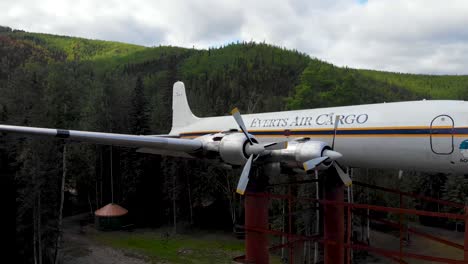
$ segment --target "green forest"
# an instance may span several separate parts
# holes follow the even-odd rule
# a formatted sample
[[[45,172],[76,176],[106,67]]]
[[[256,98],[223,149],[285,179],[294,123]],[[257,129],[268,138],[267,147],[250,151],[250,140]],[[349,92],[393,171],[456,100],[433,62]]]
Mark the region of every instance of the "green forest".
[[[357,104],[428,99],[453,99],[468,100],[468,76],[439,76],[396,73],[338,67],[295,50],[289,50],[264,43],[240,42],[210,49],[192,49],[168,46],[149,47],[106,41],[26,32],[0,26],[0,124],[137,134],[165,134],[171,127],[171,100],[173,83],[179,80],[185,83],[191,108],[196,116],[227,115],[233,107],[237,107],[244,113],[262,112]],[[191,227],[232,231],[235,225],[242,222],[241,198],[233,193],[240,174],[239,169],[229,170],[204,162],[137,153],[130,149],[62,141],[55,139],[22,137],[10,134],[0,135],[0,183],[8,241],[15,241],[10,246],[18,263],[31,263],[33,258],[41,258],[46,263],[52,262],[56,254],[54,250],[60,230],[61,185],[65,178],[64,216],[95,210],[113,201],[129,209],[133,224],[142,227],[172,226],[175,232]],[[464,203],[468,192],[463,175],[429,175],[413,172],[399,180],[396,171],[357,171],[355,175],[370,182]],[[375,195],[371,198],[378,203],[392,205],[392,197]],[[410,206],[432,209],[431,205],[415,203]],[[109,187],[111,171],[113,176],[113,188]],[[371,175],[385,175],[378,178]]]

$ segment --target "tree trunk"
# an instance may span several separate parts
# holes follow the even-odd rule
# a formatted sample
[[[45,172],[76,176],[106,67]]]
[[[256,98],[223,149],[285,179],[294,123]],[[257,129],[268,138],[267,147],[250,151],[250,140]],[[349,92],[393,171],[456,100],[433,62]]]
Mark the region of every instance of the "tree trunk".
[[[230,208],[231,218],[232,226],[234,234],[237,231],[235,226],[237,218],[236,214],[235,195],[235,194],[231,188],[231,185],[229,179],[229,175],[226,173],[225,172],[227,186],[226,187],[226,193],[228,200]]]
[[[110,171],[111,191],[111,202],[113,205],[114,201],[114,191],[113,174],[113,149],[111,145],[110,147]]]
[[[37,216],[37,222],[38,228],[37,226],[38,235],[37,233],[38,241],[38,256],[39,264],[42,264],[42,244],[41,233],[42,235],[41,226],[41,193],[39,189],[38,196],[38,204],[37,211],[38,209]]]
[[[190,175],[187,175],[188,193],[189,204],[190,216],[190,224],[193,225],[193,210],[191,194],[190,177]]]
[[[176,234],[177,232],[177,220],[176,203],[176,173],[174,173],[173,178],[173,191],[172,195],[173,209],[173,233]]]
[[[99,202],[98,198],[99,196],[98,185],[98,181],[97,166],[94,167],[95,183],[95,204],[96,208],[100,208],[99,206]],[[99,150],[96,146],[95,151],[95,155],[98,153]],[[95,156],[94,156],[96,162],[98,158]],[[102,163],[100,162],[99,162],[100,164]]]
[[[100,184],[100,203],[99,208],[102,207],[103,203],[103,161],[104,163],[103,154],[103,147],[101,147],[100,150],[100,180],[99,178]]]
[[[91,196],[88,190],[88,202],[90,211],[90,215],[93,215],[93,209],[91,200]]]
[[[59,250],[61,245],[62,233],[62,221],[63,215],[64,195],[65,181],[67,172],[66,159],[67,150],[66,148],[66,144],[64,144],[63,149],[62,177],[61,182],[61,194],[59,211],[58,222],[58,231],[55,248],[54,261],[55,264],[58,264],[60,259],[60,254]]]
[[[38,263],[37,256],[37,202],[35,198],[33,205],[33,250],[34,260],[34,264],[36,264]]]

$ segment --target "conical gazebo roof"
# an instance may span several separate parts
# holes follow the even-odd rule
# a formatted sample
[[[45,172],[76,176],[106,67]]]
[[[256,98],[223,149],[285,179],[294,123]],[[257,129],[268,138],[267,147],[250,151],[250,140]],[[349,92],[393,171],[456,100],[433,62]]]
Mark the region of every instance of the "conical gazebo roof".
[[[112,203],[111,203],[95,211],[95,215],[97,216],[104,217],[116,217],[124,215],[128,213],[128,210],[116,204]]]

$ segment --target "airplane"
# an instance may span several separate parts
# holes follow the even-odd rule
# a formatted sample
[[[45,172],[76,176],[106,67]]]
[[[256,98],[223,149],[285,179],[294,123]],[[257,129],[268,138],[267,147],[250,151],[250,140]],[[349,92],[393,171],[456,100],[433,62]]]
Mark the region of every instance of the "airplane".
[[[451,100],[427,100],[373,104],[275,112],[241,115],[237,108],[231,112],[232,116],[222,116],[201,118],[194,115],[189,107],[184,84],[178,80],[173,87],[173,99],[172,106],[173,114],[171,131],[166,135],[134,135],[19,126],[0,125],[0,132],[55,137],[68,140],[137,148],[138,152],[180,157],[210,159],[234,166],[244,166],[236,191],[241,194],[245,192],[249,179],[250,170],[253,163],[274,168],[288,168],[307,171],[316,170],[325,170],[333,166],[345,185],[351,185],[352,180],[342,167],[373,168],[391,168],[403,170],[464,174],[468,172],[468,102]]]

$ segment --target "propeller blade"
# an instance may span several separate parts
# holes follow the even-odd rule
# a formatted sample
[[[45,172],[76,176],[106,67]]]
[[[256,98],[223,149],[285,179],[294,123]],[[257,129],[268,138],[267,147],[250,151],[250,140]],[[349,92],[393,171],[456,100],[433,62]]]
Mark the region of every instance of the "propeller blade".
[[[342,170],[342,169],[339,164],[335,161],[333,164],[336,169],[339,176],[345,185],[346,186],[351,186],[352,184],[352,180],[348,174]]]
[[[337,130],[340,118],[340,115],[336,115],[334,126],[334,133],[332,143],[332,149],[334,149],[336,134],[337,134]]]
[[[282,142],[277,142],[265,144],[264,147],[267,150],[275,150],[286,149],[288,146],[288,141],[280,141]]]
[[[242,195],[245,193],[246,188],[249,181],[249,175],[253,158],[254,155],[250,155],[250,156],[243,168],[237,187],[236,192]]]
[[[324,161],[330,157],[325,156],[324,157],[320,157],[309,160],[303,163],[304,170],[307,171],[311,170],[313,169]]]
[[[324,150],[322,155],[324,156],[328,156],[330,160],[335,160],[341,158],[343,155],[340,153],[336,151],[330,150],[326,149],[328,150]]]
[[[253,143],[249,135],[248,135],[246,127],[241,116],[239,111],[237,107],[231,111],[231,115],[233,116],[236,121],[236,122],[241,129],[244,134],[248,140],[251,146]]]

